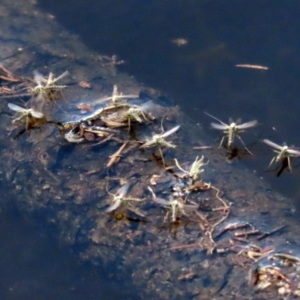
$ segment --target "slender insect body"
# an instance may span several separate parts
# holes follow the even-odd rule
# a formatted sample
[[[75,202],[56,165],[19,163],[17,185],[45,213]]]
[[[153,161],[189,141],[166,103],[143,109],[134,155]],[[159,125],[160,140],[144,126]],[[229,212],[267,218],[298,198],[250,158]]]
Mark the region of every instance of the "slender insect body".
[[[176,213],[179,207],[179,203],[178,200],[173,200],[172,202],[171,200],[170,206],[171,204],[172,214],[172,222],[175,222],[176,220],[176,215],[177,215]]]
[[[229,148],[233,145],[235,137],[237,137],[241,142],[247,151],[251,154],[252,154],[249,150],[244,143],[242,139],[239,135],[239,133],[244,132],[244,128],[245,129],[256,126],[257,125],[257,121],[255,120],[240,124],[240,119],[235,122],[233,122],[230,118],[229,120],[229,124],[227,124],[223,122],[215,117],[207,113],[206,114],[221,123],[219,124],[215,123],[211,123],[211,125],[214,129],[221,130],[223,131],[224,135],[221,140],[219,147],[223,144],[224,139],[227,138],[227,147]]]
[[[120,206],[126,202],[130,201],[134,201],[139,202],[144,201],[144,199],[137,198],[129,196],[127,197],[125,197],[130,187],[130,184],[125,184],[127,185],[123,185],[120,189],[119,188],[116,194],[113,194],[109,192],[107,192],[113,196],[112,204],[105,210],[108,212],[108,213],[113,211],[120,207]]]
[[[169,142],[168,142],[159,136],[157,137],[153,137],[153,139],[154,145],[159,146],[163,146],[171,148],[176,148],[176,145]]]
[[[154,146],[158,146],[159,147],[164,146],[172,148],[174,148],[177,146],[167,141],[164,138],[176,132],[180,127],[179,125],[175,127],[174,127],[168,131],[162,134],[159,134],[153,135],[152,139],[147,141],[141,146],[140,145],[140,149],[143,149]]]
[[[278,163],[278,162],[282,161],[283,162],[286,158],[288,166],[288,167],[290,171],[292,171],[291,164],[291,157],[300,157],[300,151],[293,149],[290,148],[286,145],[281,146],[267,139],[265,139],[262,141],[271,147],[276,149],[273,149],[273,150],[276,154],[277,155],[273,157],[269,165],[269,166],[274,162]]]
[[[275,153],[279,153],[278,154],[276,157],[276,162],[278,162],[283,159],[291,155],[288,152],[288,146],[284,145],[286,146],[283,146],[281,151],[274,150]]]
[[[40,93],[44,93],[46,94],[55,91],[60,91],[66,88],[68,86],[64,85],[59,85],[43,86],[39,86],[39,85],[33,88],[32,87],[31,93],[35,95]]]
[[[228,147],[229,147],[233,144],[235,136],[238,131],[238,129],[236,123],[231,123],[228,129]]]
[[[182,214],[187,216],[187,215],[186,211],[189,210],[189,211],[193,211],[197,210],[198,206],[196,205],[189,204],[185,204],[181,201],[176,199],[171,199],[168,201],[165,200],[161,198],[156,197],[155,193],[153,192],[152,188],[148,187],[148,189],[151,193],[153,198],[153,201],[162,206],[167,207],[170,209],[171,209],[172,216],[172,222],[176,222],[178,211]]]

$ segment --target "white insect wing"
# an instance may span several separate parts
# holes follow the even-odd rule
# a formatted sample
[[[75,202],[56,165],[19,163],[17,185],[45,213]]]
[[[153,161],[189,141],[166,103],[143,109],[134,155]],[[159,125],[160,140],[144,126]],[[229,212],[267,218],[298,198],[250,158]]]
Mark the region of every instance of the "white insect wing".
[[[153,201],[157,203],[158,204],[165,206],[170,206],[171,204],[170,202],[165,200],[161,198],[153,197]]]
[[[164,138],[176,132],[180,127],[180,125],[179,125],[175,127],[166,132],[159,136],[162,138]]]
[[[144,143],[140,148],[147,148],[149,146],[153,145],[155,142],[155,136],[152,136],[154,137],[150,140]]]
[[[211,126],[215,129],[221,130],[225,130],[229,128],[229,126],[228,125],[224,125],[215,123],[211,123]]]
[[[139,107],[144,111],[152,112],[155,108],[154,102],[152,100],[148,100],[148,101],[144,103]]]
[[[281,146],[267,139],[263,139],[263,142],[272,147],[279,150],[283,150],[283,147],[285,146]]]
[[[27,111],[26,109],[17,105],[12,103],[8,103],[8,107],[12,110],[18,112],[23,113]]]
[[[131,184],[127,184],[118,189],[117,194],[116,193],[117,197],[121,198],[125,196],[127,193],[129,189],[130,185]]]
[[[42,83],[48,81],[45,78],[39,71],[35,70],[33,72],[34,76],[34,80],[37,84],[38,86],[42,86]]]
[[[67,71],[66,71],[52,81],[51,83],[53,84],[58,81],[67,76],[68,74],[69,76],[69,72]]]
[[[296,156],[300,156],[300,151],[299,151],[292,149],[288,149],[287,152],[292,155]]]
[[[34,118],[39,118],[37,119],[42,118],[44,117],[44,114],[40,112],[33,110],[32,109],[31,114]]]
[[[242,124],[237,125],[237,128],[240,129],[244,129],[256,126],[258,124],[257,120],[252,120],[254,121],[250,121]]]
[[[111,212],[115,210],[120,207],[121,203],[122,203],[121,198],[118,198],[114,199],[114,200],[113,204],[108,207],[105,211],[107,212]]]

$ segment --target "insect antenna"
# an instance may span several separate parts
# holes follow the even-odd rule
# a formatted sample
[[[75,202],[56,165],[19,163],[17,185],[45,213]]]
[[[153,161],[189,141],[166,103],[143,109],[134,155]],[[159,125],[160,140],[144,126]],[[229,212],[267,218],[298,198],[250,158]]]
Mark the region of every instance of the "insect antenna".
[[[204,112],[205,114],[216,120],[225,126],[228,127],[228,124],[227,124],[223,122],[219,119],[206,112]]]

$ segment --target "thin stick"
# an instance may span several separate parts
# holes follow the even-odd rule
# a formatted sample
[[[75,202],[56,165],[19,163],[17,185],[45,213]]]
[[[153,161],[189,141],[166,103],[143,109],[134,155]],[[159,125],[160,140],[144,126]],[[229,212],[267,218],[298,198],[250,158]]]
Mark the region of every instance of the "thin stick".
[[[112,138],[114,134],[112,134],[110,135],[103,140],[95,144],[88,145],[88,147],[92,147],[100,145],[104,143]]]
[[[216,191],[216,195],[215,195],[218,200],[224,205],[224,208],[230,208],[230,206],[228,206],[226,202],[219,196],[220,190],[217,188],[211,185],[212,186],[210,187]]]
[[[121,154],[125,147],[127,146],[128,142],[125,142],[114,154],[110,156],[110,159],[107,165],[105,166],[108,168],[112,166],[113,164],[118,162],[121,156]]]

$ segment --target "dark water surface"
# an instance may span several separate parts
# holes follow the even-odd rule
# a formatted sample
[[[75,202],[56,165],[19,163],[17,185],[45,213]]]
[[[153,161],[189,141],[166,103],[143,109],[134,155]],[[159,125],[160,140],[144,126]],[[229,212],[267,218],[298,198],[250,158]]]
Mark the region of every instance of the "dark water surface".
[[[172,97],[192,119],[209,126],[211,119],[202,113],[206,111],[227,122],[228,118],[247,120],[256,119],[261,123],[255,135],[250,135],[246,141],[257,141],[262,137],[268,138],[279,144],[285,142],[289,145],[300,146],[297,130],[300,126],[299,105],[300,87],[299,83],[300,67],[300,41],[298,35],[300,28],[300,20],[298,16],[300,5],[297,1],[282,2],[266,1],[164,1],[159,0],[145,1],[134,0],[128,1],[79,1],[63,0],[59,1],[39,0],[40,7],[53,14],[62,25],[72,32],[79,35],[86,45],[100,53],[115,54],[127,62],[120,68],[146,84],[160,89]],[[297,207],[299,188],[297,184],[300,178],[300,169],[295,169],[292,175],[285,171],[280,178],[276,178],[276,172],[264,173],[273,153],[258,141],[253,147],[255,158],[246,158],[246,163],[261,176],[270,181],[275,188],[287,196],[293,197]],[[241,69],[234,66],[243,63],[267,66],[270,70]],[[179,47],[173,42],[179,38],[185,39],[188,43]],[[217,137],[217,132],[211,132]]]
[[[226,122],[230,116],[235,119],[240,118],[245,121],[257,119],[262,125],[244,138],[248,142],[256,141],[262,136],[280,144],[284,142],[300,146],[298,131],[300,126],[299,111],[300,43],[298,35],[300,31],[299,2],[249,1],[158,1],[147,1],[133,0],[129,1],[39,0],[40,8],[54,15],[59,22],[70,31],[79,35],[86,45],[100,53],[115,54],[127,62],[118,68],[133,75],[141,82],[159,89],[168,94],[192,119],[209,127],[211,119],[202,112],[206,111]],[[73,258],[67,250],[58,248],[57,243],[42,235],[43,230],[23,219],[10,205],[2,212],[0,234],[3,238],[3,253],[7,253],[7,257],[1,257],[1,290],[6,290],[5,299],[39,299],[41,293],[51,299],[119,299],[121,293],[127,300],[129,296],[118,290],[118,283],[105,287],[109,281],[108,275],[101,276],[101,270],[86,265],[80,266],[76,257]],[[285,171],[278,179],[274,172],[263,173],[273,155],[268,148],[258,142],[253,147],[254,157],[245,157],[244,162],[260,176],[271,182],[275,189],[292,198],[296,206],[298,202],[300,168],[294,168],[293,175]],[[267,71],[235,68],[240,63],[256,64],[270,67]],[[179,38],[185,39],[187,44],[179,46],[173,41]],[[218,137],[218,132],[211,131],[212,136]],[[20,240],[20,229],[24,238]]]
[[[125,290],[121,291],[118,287],[122,287],[116,278],[110,278],[109,271],[93,266],[80,264],[77,256],[64,247],[59,246],[56,238],[50,238],[56,234],[49,232],[49,226],[45,229],[38,227],[36,221],[26,219],[10,204],[1,203],[3,208],[0,214],[0,225],[1,247],[0,272],[1,278],[0,283],[1,295],[1,299],[18,300],[32,300],[36,299],[51,300],[55,299],[59,300],[72,299],[76,300],[89,299],[120,299],[120,297],[125,297],[125,299],[137,299],[136,297],[131,298],[133,291],[129,293]]]

